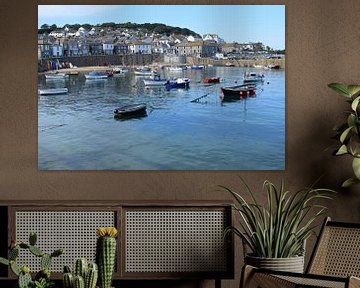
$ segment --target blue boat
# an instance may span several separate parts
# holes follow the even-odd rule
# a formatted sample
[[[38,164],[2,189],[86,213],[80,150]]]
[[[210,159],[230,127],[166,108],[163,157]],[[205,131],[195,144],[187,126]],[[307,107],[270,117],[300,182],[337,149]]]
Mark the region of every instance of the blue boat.
[[[190,80],[189,78],[178,78],[174,80],[168,80],[165,85],[166,89],[168,90],[176,88],[181,88],[185,89],[189,88]]]

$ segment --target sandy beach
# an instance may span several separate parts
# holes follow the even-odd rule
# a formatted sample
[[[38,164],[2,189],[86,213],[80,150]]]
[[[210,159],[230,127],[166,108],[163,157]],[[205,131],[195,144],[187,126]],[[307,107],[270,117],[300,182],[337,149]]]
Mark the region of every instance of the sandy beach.
[[[46,74],[53,73],[57,71],[60,73],[77,73],[75,72],[81,73],[85,73],[93,71],[101,71],[112,70],[113,67],[107,66],[87,66],[85,67],[81,67],[67,68],[56,70],[50,70],[45,72],[41,72],[38,74]]]

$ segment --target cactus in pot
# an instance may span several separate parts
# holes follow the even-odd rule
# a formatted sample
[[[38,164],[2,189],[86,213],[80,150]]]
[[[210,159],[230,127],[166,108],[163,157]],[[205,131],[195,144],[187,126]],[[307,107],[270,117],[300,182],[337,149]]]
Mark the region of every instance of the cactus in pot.
[[[99,270],[99,284],[100,288],[110,288],[111,286],[112,276],[114,269],[116,254],[116,237],[118,233],[115,227],[102,227],[97,229],[97,234],[98,236],[96,250],[96,259]]]

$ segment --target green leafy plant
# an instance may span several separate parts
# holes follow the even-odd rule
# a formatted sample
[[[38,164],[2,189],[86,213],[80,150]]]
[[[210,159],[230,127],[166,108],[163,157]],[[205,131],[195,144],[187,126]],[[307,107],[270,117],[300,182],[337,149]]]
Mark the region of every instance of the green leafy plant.
[[[43,252],[41,249],[36,246],[37,239],[37,235],[34,233],[30,233],[29,239],[29,243],[21,242],[18,243],[14,242],[11,243],[8,253],[8,259],[0,257],[0,263],[5,265],[10,266],[11,271],[18,277],[18,288],[48,288],[52,287],[54,283],[50,279],[51,274],[49,270],[53,257],[57,257],[63,254],[63,249],[58,249],[52,252],[51,254]],[[35,276],[34,281],[31,276],[29,267],[25,265],[19,266],[16,262],[20,249],[27,250],[34,255],[40,258],[40,265],[41,269]]]
[[[240,214],[239,228],[233,226],[226,229],[225,234],[231,232],[242,239],[244,244],[248,246],[252,253],[252,256],[270,258],[286,258],[301,255],[304,243],[314,231],[316,219],[325,212],[326,207],[317,203],[320,199],[331,199],[334,191],[327,189],[323,189],[305,188],[294,193],[284,190],[283,182],[278,190],[270,181],[266,180],[263,185],[267,195],[267,205],[263,207],[256,199],[254,194],[246,183],[241,179],[245,187],[245,191],[250,196],[251,202],[247,201],[238,193],[224,186],[220,186],[220,188],[230,193],[237,202],[232,207]]]
[[[360,120],[359,116],[360,110],[359,104],[360,100],[360,85],[346,85],[339,83],[332,83],[327,86],[346,98],[350,105],[350,109],[347,113],[347,118],[345,122],[338,125],[334,127],[334,131],[335,130],[340,143],[339,147],[334,151],[334,155],[340,156],[341,155],[351,155],[352,159],[352,167],[354,176],[346,180],[342,185],[344,187],[348,187],[354,184],[360,183]]]

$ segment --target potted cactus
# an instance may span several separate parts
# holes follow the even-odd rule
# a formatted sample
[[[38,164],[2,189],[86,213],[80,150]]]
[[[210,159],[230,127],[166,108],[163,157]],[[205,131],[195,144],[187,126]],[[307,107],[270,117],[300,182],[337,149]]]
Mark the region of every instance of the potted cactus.
[[[63,254],[63,249],[58,249],[53,252],[49,254],[44,252],[36,246],[37,239],[37,235],[34,233],[30,233],[29,239],[29,243],[19,242],[21,243],[12,242],[9,249],[8,254],[8,259],[0,257],[0,263],[6,265],[10,266],[11,271],[18,277],[18,288],[48,288],[53,286],[54,284],[50,279],[51,274],[49,269],[53,258],[59,256]],[[41,269],[35,276],[34,281],[31,276],[29,267],[25,265],[19,266],[16,262],[20,249],[25,249],[34,255],[40,258],[40,263]]]
[[[97,236],[98,236],[96,248],[96,261],[98,266],[99,272],[99,288],[111,288],[112,277],[114,269],[116,254],[116,248],[117,244],[116,237],[118,233],[117,229],[114,227],[101,227],[97,229]]]
[[[75,262],[73,271],[72,273],[70,267],[66,266],[64,267],[63,280],[63,288],[95,288],[97,283],[98,275],[98,268],[96,263],[91,262],[89,263],[86,258],[79,258]]]

